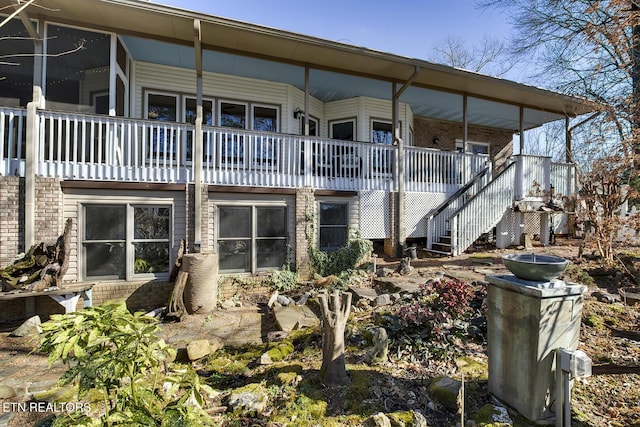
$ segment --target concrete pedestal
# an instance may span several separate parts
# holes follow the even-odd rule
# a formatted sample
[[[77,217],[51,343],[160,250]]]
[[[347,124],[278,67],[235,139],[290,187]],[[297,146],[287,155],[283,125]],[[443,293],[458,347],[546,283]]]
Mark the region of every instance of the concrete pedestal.
[[[585,286],[560,282],[535,282],[520,279],[512,275],[488,276],[488,334],[489,392],[528,419],[538,424],[553,424],[555,417],[555,350],[560,347],[575,350],[578,344],[583,299],[582,295],[586,290]]]

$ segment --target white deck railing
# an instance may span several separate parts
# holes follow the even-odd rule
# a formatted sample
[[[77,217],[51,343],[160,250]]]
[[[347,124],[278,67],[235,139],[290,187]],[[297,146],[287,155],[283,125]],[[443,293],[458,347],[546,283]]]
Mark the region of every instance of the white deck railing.
[[[577,172],[574,164],[566,163],[552,163],[550,170],[550,182],[554,187],[554,197],[559,198],[575,194],[577,183]]]
[[[37,110],[37,126],[36,171],[38,175],[65,179],[143,182],[192,182],[194,177],[193,146],[194,125],[87,114]],[[283,187],[293,188],[304,186],[326,189],[395,191],[394,167],[397,150],[396,146],[213,127],[205,127],[203,131],[203,182],[208,184]],[[483,156],[408,147],[404,155],[406,191],[454,192],[484,166],[487,159]],[[26,111],[22,109],[0,108],[0,174],[24,174],[24,144],[26,133]]]
[[[16,175],[20,176],[24,175],[24,147],[26,140],[26,110],[18,108],[0,108],[0,175]]]
[[[512,163],[493,180],[453,214],[449,219],[450,223],[452,240],[452,255],[457,256],[465,250],[480,236],[498,223],[508,208],[512,206],[515,194],[514,189],[514,184],[516,176],[516,163]]]

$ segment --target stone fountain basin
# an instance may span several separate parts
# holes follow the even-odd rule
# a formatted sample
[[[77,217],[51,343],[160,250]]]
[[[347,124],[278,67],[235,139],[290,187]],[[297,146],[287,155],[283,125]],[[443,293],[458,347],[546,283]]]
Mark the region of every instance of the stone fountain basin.
[[[528,254],[509,254],[502,257],[504,263],[508,270],[512,272],[517,277],[525,280],[536,281],[550,281],[561,275],[567,268],[569,261],[563,258],[548,255]]]

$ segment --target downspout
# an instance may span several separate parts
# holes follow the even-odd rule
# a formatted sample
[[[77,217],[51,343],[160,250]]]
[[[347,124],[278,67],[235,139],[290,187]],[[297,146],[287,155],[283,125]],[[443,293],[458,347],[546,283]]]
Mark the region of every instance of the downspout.
[[[39,125],[37,117],[37,109],[42,108],[42,104],[44,100],[42,94],[43,72],[43,39],[26,15],[22,10],[32,2],[28,2],[15,13],[20,13],[22,22],[33,41],[34,45],[34,71],[32,101],[27,103],[26,149],[25,152],[25,172],[24,239],[25,251],[29,249],[35,242],[35,180],[37,172],[38,129]],[[41,27],[44,27],[44,21],[40,20]]]
[[[202,161],[203,147],[203,132],[202,128],[203,120],[203,108],[202,57],[201,32],[201,21],[197,18],[194,22],[194,41],[196,76],[196,114],[194,134],[194,194],[194,244],[196,248],[201,248],[202,236],[201,222],[202,222]],[[216,248],[213,248],[213,252],[216,252]]]
[[[399,98],[404,92],[418,76],[420,72],[420,67],[416,65],[413,75],[407,80],[399,90],[396,90],[396,83],[392,83],[392,125],[394,133],[394,143],[396,143],[398,148],[396,161],[397,197],[397,212],[396,231],[398,240],[397,243],[397,256],[402,257],[406,238],[406,215],[405,202],[406,198],[405,191],[404,150],[404,141],[400,133],[399,108]]]

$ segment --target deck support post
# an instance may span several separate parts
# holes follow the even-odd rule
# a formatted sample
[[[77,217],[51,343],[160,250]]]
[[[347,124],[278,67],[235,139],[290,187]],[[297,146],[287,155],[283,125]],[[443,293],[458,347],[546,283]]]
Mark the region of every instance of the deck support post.
[[[194,134],[194,151],[193,149],[194,172],[194,243],[196,247],[202,248],[202,173],[203,135],[202,127],[203,121],[203,106],[202,57],[201,34],[201,28],[200,19],[194,20],[194,42],[196,73],[196,114]]]

